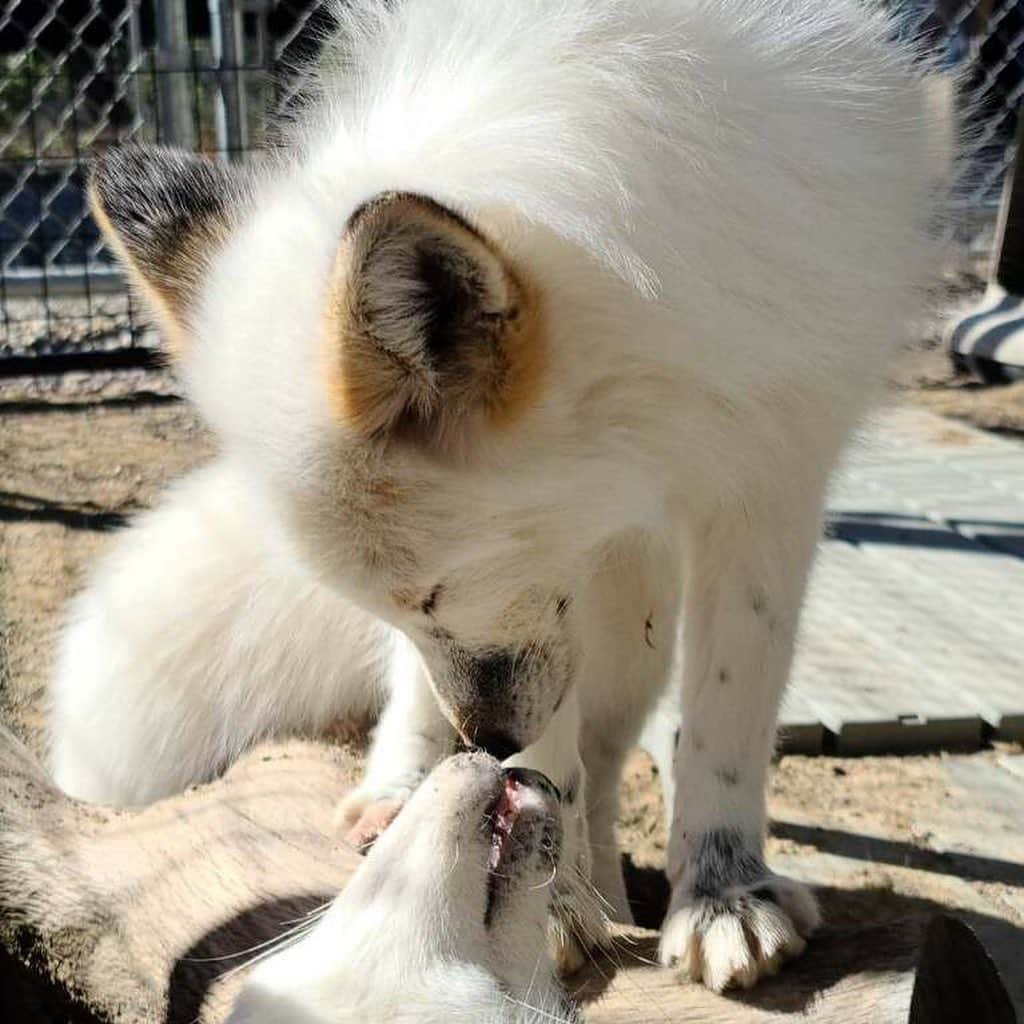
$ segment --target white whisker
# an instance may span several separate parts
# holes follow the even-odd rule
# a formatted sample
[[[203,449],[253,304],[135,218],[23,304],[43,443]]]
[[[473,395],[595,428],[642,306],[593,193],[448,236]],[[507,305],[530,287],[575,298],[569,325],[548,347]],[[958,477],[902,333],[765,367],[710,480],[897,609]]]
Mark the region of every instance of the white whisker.
[[[210,963],[236,959],[263,950],[287,939],[296,933],[303,932],[314,926],[332,904],[328,902],[305,915],[293,921],[285,921],[281,924],[294,924],[294,926],[260,943],[236,952],[210,957],[182,957],[183,962],[196,963]]]
[[[551,886],[555,879],[557,874],[557,863],[553,863],[551,873],[547,879],[544,882],[534,886],[529,887],[531,892]]]

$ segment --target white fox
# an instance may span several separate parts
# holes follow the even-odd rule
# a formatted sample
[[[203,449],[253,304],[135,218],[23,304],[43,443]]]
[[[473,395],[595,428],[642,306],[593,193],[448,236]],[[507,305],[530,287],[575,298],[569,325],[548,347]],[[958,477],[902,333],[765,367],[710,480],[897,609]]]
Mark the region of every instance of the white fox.
[[[652,703],[668,686],[682,703],[668,869],[674,892],[662,939],[662,960],[713,988],[750,984],[802,949],[819,916],[810,891],[771,872],[762,859],[766,773],[829,473],[873,395],[932,269],[933,172],[921,69],[895,45],[888,20],[850,0],[354,0],[337,8],[338,31],[311,83],[312,100],[279,153],[246,170],[171,150],[113,150],[98,162],[91,188],[97,218],[161,320],[191,396],[220,437],[221,454],[126,532],[73,609],[53,690],[52,766],[60,786],[80,798],[119,803],[148,801],[215,774],[250,742],[273,733],[320,729],[339,714],[386,703],[363,785],[344,807],[352,838],[364,842],[383,828],[437,761],[462,742],[547,772],[560,788],[568,823],[559,917],[584,943],[598,941],[599,912],[577,901],[589,877],[618,918],[630,917],[613,831],[620,766]]]
[[[18,924],[35,945],[39,963],[59,957],[62,984],[3,987],[5,1020],[67,1020],[69,997],[98,1011],[87,1019],[126,1022],[187,1021],[206,1024],[582,1024],[582,1019],[556,978],[544,944],[550,881],[561,859],[562,829],[558,795],[543,774],[522,769],[505,769],[483,752],[460,754],[440,762],[365,859],[338,848],[320,826],[330,787],[340,781],[326,759],[295,743],[285,750],[258,753],[229,780],[137,811],[116,812],[84,806],[57,792],[24,747],[0,724],[0,913],[6,927]],[[297,805],[274,815],[274,796],[284,790]],[[309,783],[325,786],[313,794],[301,791]]]

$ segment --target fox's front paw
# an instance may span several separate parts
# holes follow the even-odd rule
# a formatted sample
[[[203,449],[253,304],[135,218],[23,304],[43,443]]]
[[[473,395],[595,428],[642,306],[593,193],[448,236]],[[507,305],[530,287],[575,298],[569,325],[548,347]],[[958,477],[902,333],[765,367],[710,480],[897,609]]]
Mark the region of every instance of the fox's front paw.
[[[784,960],[801,955],[806,945],[806,939],[820,924],[820,915],[814,895],[802,884],[770,873],[759,856],[746,851],[737,832],[726,830],[706,834],[695,846],[694,857],[673,897],[662,931],[660,954],[662,963],[677,970],[683,980],[700,981],[717,992],[733,986],[750,987],[763,977],[776,973]]]
[[[418,780],[410,780],[405,784],[397,784],[385,786],[375,786],[365,782],[356,788],[341,801],[336,812],[335,828],[344,838],[345,842],[361,852],[366,852],[391,823],[415,790]]]

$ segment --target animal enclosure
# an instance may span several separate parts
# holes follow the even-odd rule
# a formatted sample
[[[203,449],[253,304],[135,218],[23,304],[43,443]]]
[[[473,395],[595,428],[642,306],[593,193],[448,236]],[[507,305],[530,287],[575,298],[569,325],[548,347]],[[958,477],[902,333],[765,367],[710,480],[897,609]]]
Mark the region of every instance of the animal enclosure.
[[[234,161],[272,140],[274,119],[301,102],[299,69],[314,61],[331,20],[326,0],[4,0],[0,14],[0,372],[22,372],[25,359],[44,358],[59,365],[124,365],[150,362],[156,341],[88,213],[82,186],[92,155],[110,145],[131,142],[158,142],[192,149]],[[990,244],[1003,177],[1012,160],[1017,110],[1024,87],[1024,6],[1015,0],[883,0],[896,16],[896,31],[920,43],[922,54],[961,75],[959,92],[937,97],[936,119],[951,123],[966,109],[970,148],[955,177],[955,220],[949,229],[961,262],[984,253]]]

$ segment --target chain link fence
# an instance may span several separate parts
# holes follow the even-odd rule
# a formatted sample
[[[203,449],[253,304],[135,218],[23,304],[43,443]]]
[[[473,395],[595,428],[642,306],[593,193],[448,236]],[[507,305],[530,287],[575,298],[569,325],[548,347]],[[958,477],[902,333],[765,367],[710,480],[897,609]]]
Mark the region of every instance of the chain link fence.
[[[127,362],[145,358],[155,342],[141,310],[136,306],[88,214],[82,186],[90,155],[103,147],[131,140],[183,145],[233,161],[264,142],[270,114],[293,100],[294,70],[316,57],[320,39],[330,26],[327,4],[320,0],[2,0],[0,20],[0,373],[40,356],[112,352]],[[991,239],[1003,178],[1012,160],[1017,111],[1024,88],[1024,4],[1015,0],[886,0],[897,12],[901,34],[917,39],[944,64],[961,70],[959,94],[946,97],[945,118],[968,110],[969,151],[956,175],[954,241],[963,261],[985,253]]]
[[[329,27],[327,4],[312,0],[5,0],[0,20],[0,367],[22,366],[26,357],[105,352],[143,358],[155,343],[143,311],[136,305],[89,215],[83,185],[90,156],[105,146],[131,141],[176,144],[234,161],[264,142],[270,114],[289,103],[293,70],[315,58],[320,39]]]
[[[939,66],[958,73],[958,87],[950,91],[945,109],[932,112],[947,119],[951,140],[956,125],[963,134],[963,151],[954,176],[952,241],[958,244],[963,257],[981,256],[987,259],[1004,180],[1015,159],[1018,110],[1024,93],[1024,4],[1017,0],[899,0],[888,5],[897,7],[902,33],[939,61]]]

